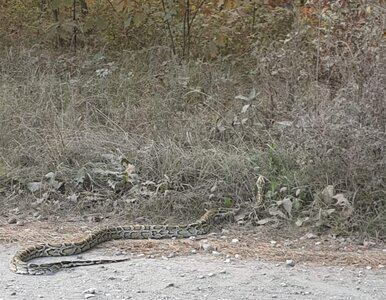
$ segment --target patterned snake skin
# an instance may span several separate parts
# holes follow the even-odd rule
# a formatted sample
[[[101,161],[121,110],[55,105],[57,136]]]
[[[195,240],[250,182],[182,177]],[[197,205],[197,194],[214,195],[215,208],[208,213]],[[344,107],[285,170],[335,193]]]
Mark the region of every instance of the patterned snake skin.
[[[235,210],[229,209],[213,209],[205,213],[200,219],[193,223],[185,225],[133,225],[122,227],[108,227],[94,232],[84,239],[76,242],[57,244],[51,244],[47,243],[33,246],[21,251],[17,252],[10,262],[10,270],[18,274],[33,275],[53,274],[61,269],[82,266],[120,262],[128,260],[128,258],[105,260],[106,259],[98,260],[66,261],[37,264],[27,262],[30,260],[40,257],[51,257],[77,255],[107,241],[121,239],[157,239],[180,238],[188,238],[192,236],[205,235],[211,230],[213,226],[227,219],[231,219],[234,215]]]

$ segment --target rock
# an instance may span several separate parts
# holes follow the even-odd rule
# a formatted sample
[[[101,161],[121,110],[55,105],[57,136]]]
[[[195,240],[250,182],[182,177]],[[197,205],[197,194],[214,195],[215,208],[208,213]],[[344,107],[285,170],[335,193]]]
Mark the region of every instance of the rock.
[[[95,297],[95,294],[85,294],[84,297],[85,299],[89,299]]]
[[[16,224],[17,223],[17,219],[14,217],[10,217],[12,218],[9,218],[7,222],[9,223],[7,224]]]
[[[294,267],[295,266],[295,262],[292,260],[286,260],[286,264],[287,266]]]
[[[239,240],[235,238],[236,239],[232,239],[231,243],[239,243]]]
[[[16,225],[19,226],[24,226],[25,224],[26,223],[22,220],[20,220],[16,222]]]
[[[90,288],[88,289],[84,291],[83,290],[83,294],[95,294],[96,293],[96,289],[94,288]]]

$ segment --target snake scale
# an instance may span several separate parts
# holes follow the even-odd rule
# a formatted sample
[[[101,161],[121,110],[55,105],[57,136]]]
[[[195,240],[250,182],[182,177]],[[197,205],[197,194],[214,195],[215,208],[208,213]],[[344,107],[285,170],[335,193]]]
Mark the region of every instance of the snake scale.
[[[13,257],[10,263],[10,270],[18,274],[31,275],[37,275],[52,274],[64,268],[70,268],[82,266],[121,262],[128,260],[128,258],[114,259],[88,260],[66,261],[62,261],[38,264],[27,262],[35,258],[44,257],[55,257],[75,255],[82,253],[102,243],[113,240],[124,239],[157,239],[180,238],[188,238],[194,236],[205,235],[217,224],[234,216],[234,210],[230,209],[213,209],[208,211],[197,221],[189,224],[179,225],[132,225],[121,227],[107,227],[91,233],[85,238],[77,242],[54,244],[46,243],[33,246],[17,252]]]

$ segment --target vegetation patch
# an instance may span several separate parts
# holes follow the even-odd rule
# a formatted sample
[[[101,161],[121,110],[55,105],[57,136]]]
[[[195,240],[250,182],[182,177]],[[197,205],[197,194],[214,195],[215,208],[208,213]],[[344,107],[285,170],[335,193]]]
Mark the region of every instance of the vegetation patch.
[[[249,226],[275,226],[312,227],[316,230],[347,234],[355,232],[385,240],[386,216],[386,70],[384,44],[384,7],[376,1],[333,1],[322,4],[317,1],[299,1],[289,7],[287,1],[267,1],[250,1],[252,6],[239,4],[235,1],[146,1],[146,5],[127,1],[63,1],[44,2],[44,8],[34,6],[35,1],[17,1],[4,3],[0,14],[11,26],[0,29],[0,37],[5,41],[0,58],[0,212],[10,220],[82,217],[135,219],[146,216],[151,222],[177,221],[199,217],[204,209],[215,206],[242,206],[237,222]],[[111,9],[116,17],[110,22],[105,21]],[[31,33],[39,39],[31,42]]]

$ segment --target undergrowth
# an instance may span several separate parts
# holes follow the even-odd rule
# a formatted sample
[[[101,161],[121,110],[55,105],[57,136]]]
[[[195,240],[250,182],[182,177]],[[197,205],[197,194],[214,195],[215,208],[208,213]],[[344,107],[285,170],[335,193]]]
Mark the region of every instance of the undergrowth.
[[[120,216],[131,220],[143,215],[158,223],[172,216],[179,219],[199,216],[206,207],[240,205],[248,210],[247,223],[304,226],[346,234],[353,232],[384,239],[386,224],[386,127],[385,58],[380,17],[375,16],[358,32],[335,31],[321,40],[308,26],[296,23],[284,40],[262,43],[257,39],[253,52],[242,58],[230,55],[210,62],[198,60],[181,64],[170,57],[168,48],[158,47],[120,54],[109,52],[66,54],[57,54],[35,47],[28,49],[6,48],[0,57],[0,215],[43,218],[55,216]]]

